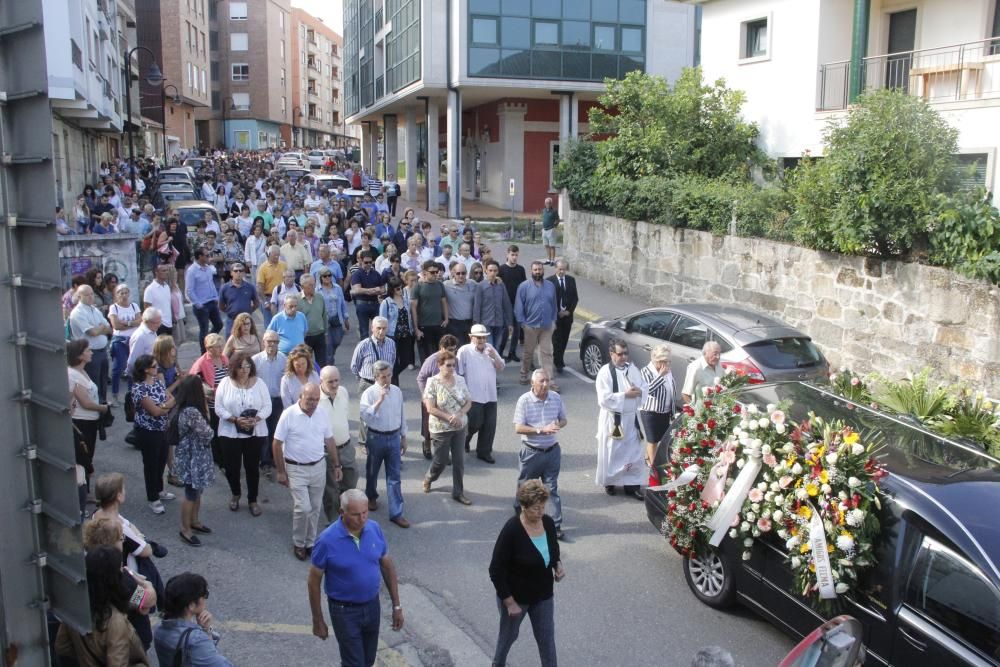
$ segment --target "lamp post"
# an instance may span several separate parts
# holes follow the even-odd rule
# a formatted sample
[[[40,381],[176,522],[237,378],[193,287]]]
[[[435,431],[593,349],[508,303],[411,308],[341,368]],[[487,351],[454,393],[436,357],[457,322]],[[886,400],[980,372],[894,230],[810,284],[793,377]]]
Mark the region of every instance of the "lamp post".
[[[228,116],[227,111],[237,111],[237,108],[232,97],[227,97],[221,100],[224,126],[223,139],[223,148],[228,148]]]
[[[131,96],[131,87],[132,77],[131,58],[134,53],[139,50],[146,52],[152,60],[146,78],[147,83],[155,86],[161,84],[164,78],[156,62],[154,53],[148,48],[141,46],[136,46],[124,53],[125,84],[130,166],[130,181],[132,193],[136,192],[134,149]]]
[[[293,122],[293,130],[295,127],[295,118],[304,118],[304,115],[302,111],[301,106],[294,106],[292,110]],[[301,125],[299,128],[299,147],[302,147],[304,143],[302,140],[303,139]]]
[[[163,126],[162,128],[163,148],[163,163],[165,168],[167,165],[167,142],[166,133],[167,129],[165,107],[167,89],[171,88],[175,91],[171,102],[176,105],[181,103],[181,98],[178,90],[176,86],[170,84],[163,87],[161,91],[161,114]]]

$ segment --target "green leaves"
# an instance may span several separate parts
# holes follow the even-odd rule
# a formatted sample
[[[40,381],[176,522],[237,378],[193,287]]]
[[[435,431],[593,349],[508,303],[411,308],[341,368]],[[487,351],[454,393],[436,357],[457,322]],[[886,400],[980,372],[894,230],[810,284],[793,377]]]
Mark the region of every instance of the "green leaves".
[[[951,267],[969,277],[985,279],[1000,284],[1000,212],[990,204],[989,195],[983,187],[969,191],[961,191],[950,194],[939,194],[932,198],[929,213],[924,221],[930,231],[930,258],[932,262]]]

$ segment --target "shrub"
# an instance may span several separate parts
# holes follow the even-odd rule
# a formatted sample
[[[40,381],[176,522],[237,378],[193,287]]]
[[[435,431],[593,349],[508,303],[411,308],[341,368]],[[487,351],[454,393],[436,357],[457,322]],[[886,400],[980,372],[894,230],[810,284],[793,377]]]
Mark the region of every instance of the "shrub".
[[[934,197],[931,212],[925,222],[929,228],[930,261],[953,269],[973,278],[981,278],[1000,284],[1000,211],[990,204],[988,193],[982,187],[969,191],[960,191],[949,195],[939,194]]]
[[[606,193],[608,208],[614,215],[633,220],[641,220],[661,224],[671,224],[673,219],[671,205],[673,182],[664,176],[646,176],[633,181],[623,176],[603,180],[602,187]]]
[[[572,206],[579,209],[597,211],[605,210],[603,192],[599,192],[599,183],[595,178],[600,158],[595,143],[585,139],[570,142],[561,152],[561,156],[556,166],[553,182],[555,187],[568,189]]]

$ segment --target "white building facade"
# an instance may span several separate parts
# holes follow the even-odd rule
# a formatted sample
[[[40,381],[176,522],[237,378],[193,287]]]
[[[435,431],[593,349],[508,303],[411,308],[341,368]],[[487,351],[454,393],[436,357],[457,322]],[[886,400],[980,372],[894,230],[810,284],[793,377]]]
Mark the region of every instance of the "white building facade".
[[[806,151],[821,156],[823,132],[829,119],[843,116],[855,95],[881,88],[897,88],[926,100],[959,130],[959,152],[962,163],[977,165],[976,180],[993,192],[995,204],[1000,202],[1000,175],[996,166],[1000,144],[1000,0],[693,0],[702,6],[701,63],[708,79],[724,77],[728,85],[746,92],[745,118],[760,125],[762,147],[772,156],[794,162]]]
[[[640,70],[674,79],[695,60],[695,7],[664,0],[345,0],[343,85],[346,122],[362,125],[362,161],[370,171],[383,162],[387,174],[405,168],[404,184],[411,200],[418,198],[417,173],[425,174],[431,209],[447,200],[448,215],[459,217],[463,199],[521,211],[539,210],[552,189],[552,165],[566,139],[586,133],[588,113],[604,89],[604,77],[621,78],[629,71]],[[378,137],[384,137],[381,154]]]

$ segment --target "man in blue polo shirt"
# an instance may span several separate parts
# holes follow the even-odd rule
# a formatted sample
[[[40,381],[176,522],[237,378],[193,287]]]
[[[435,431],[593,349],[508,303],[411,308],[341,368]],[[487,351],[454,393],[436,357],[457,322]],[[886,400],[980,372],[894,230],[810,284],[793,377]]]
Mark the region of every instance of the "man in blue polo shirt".
[[[343,667],[370,667],[375,664],[380,625],[380,576],[385,583],[392,601],[392,629],[401,630],[404,621],[398,590],[396,567],[388,554],[384,535],[376,521],[368,521],[368,498],[360,489],[349,489],[340,496],[340,518],[323,531],[313,548],[308,579],[308,592],[313,624],[313,634],[323,640],[327,639],[329,632],[321,607],[321,584],[327,597],[331,621],[339,647]]]
[[[305,337],[308,327],[307,317],[298,310],[298,296],[289,294],[284,297],[283,311],[274,317],[268,325],[266,330],[278,332],[279,338],[279,351],[286,355],[296,346],[305,342]]]
[[[231,266],[231,281],[223,285],[219,292],[219,309],[226,314],[225,335],[227,339],[231,333],[234,321],[239,314],[246,313],[252,315],[258,306],[257,295],[255,287],[245,280],[246,274],[246,268],[244,264],[237,262]]]

